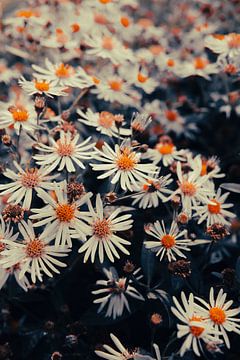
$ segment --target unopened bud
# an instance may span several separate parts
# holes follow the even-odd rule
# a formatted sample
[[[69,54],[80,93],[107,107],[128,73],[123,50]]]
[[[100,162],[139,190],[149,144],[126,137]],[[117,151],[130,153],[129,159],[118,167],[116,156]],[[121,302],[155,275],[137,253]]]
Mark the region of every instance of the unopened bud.
[[[159,325],[162,321],[162,316],[160,314],[156,313],[155,313],[151,316],[150,320],[153,325]]]

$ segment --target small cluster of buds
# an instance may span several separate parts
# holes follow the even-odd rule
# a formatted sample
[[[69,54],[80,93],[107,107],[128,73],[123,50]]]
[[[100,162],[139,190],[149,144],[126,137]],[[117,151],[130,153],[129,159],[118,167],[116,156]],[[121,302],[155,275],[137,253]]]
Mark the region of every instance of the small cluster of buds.
[[[83,184],[82,183],[74,182],[76,181],[71,181],[71,182],[67,184],[67,193],[69,201],[72,202],[81,198],[81,196],[85,193],[85,189]]]
[[[174,275],[178,276],[182,278],[187,278],[191,273],[191,262],[186,260],[180,260],[173,262],[169,263],[168,268],[169,271]]]
[[[208,227],[207,228],[206,233],[214,240],[216,241],[224,238],[229,235],[229,231],[227,229],[224,225],[219,223],[216,223]]]
[[[11,221],[15,223],[17,223],[21,221],[23,219],[24,215],[24,211],[22,207],[20,205],[16,204],[8,204],[4,209],[2,212],[2,214],[4,221]]]

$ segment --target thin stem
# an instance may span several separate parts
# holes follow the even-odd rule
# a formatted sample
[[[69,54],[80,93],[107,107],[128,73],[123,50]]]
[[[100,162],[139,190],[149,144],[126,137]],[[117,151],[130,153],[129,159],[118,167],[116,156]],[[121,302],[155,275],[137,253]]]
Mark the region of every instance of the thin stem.
[[[68,109],[69,112],[70,110],[70,112],[77,106],[80,99],[88,92],[90,88],[85,88],[81,90],[79,94],[76,98],[72,104]]]

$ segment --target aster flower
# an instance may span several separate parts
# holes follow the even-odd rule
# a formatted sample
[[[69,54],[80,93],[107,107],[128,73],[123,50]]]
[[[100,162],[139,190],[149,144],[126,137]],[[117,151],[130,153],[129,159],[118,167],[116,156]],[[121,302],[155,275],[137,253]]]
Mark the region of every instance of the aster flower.
[[[208,322],[196,312],[196,307],[194,301],[194,297],[192,293],[190,294],[188,300],[185,295],[183,291],[181,294],[181,298],[183,305],[180,304],[176,297],[173,297],[173,300],[175,307],[171,307],[173,314],[184,324],[177,324],[178,331],[177,336],[179,338],[186,337],[181,347],[180,352],[180,357],[184,356],[185,352],[191,349],[197,356],[201,356],[200,352],[201,346],[201,341],[207,343],[212,341],[216,341],[218,333],[214,330]]]
[[[18,233],[13,235],[13,228],[10,228],[10,226],[6,224],[1,214],[0,217],[0,223],[1,221],[0,228],[0,255],[1,257],[1,253],[5,248],[6,247],[5,240],[14,242],[17,238],[18,237]]]
[[[46,154],[41,155],[37,155],[33,156],[37,164],[45,166],[51,171],[58,167],[58,171],[62,171],[65,167],[68,172],[74,172],[76,171],[74,163],[78,166],[83,169],[85,168],[81,160],[90,159],[93,153],[89,150],[93,148],[94,144],[90,143],[91,137],[88,138],[81,143],[77,144],[80,136],[77,134],[72,137],[71,132],[65,133],[64,131],[60,131],[60,140],[55,141],[51,136],[49,140],[52,146],[50,146],[43,144],[36,145],[36,148]]]
[[[139,208],[143,208],[144,209],[154,207],[158,207],[160,202],[165,200],[167,195],[171,194],[173,192],[166,187],[172,183],[171,174],[165,175],[167,176],[162,176],[154,175],[152,179],[150,179],[138,183],[138,187],[135,189],[139,191],[131,197],[135,200],[131,204],[133,205],[138,204]]]
[[[111,137],[127,136],[131,135],[131,131],[130,129],[126,129],[121,127],[118,129],[115,122],[118,118],[118,117],[122,115],[115,115],[107,111],[103,111],[99,113],[94,113],[89,107],[86,112],[87,113],[85,113],[79,109],[78,108],[77,112],[80,116],[79,121],[84,124],[90,126],[95,127],[97,131],[104,135],[107,135]]]
[[[220,174],[221,169],[219,165],[219,160],[215,157],[213,156],[209,158],[204,158],[199,155],[192,157],[192,154],[188,154],[187,159],[188,163],[191,167],[194,172],[195,168],[199,172],[201,176],[208,175],[208,176],[210,180],[214,178],[221,178],[225,176],[225,174],[221,173]]]
[[[196,206],[195,210],[196,212],[195,216],[199,216],[198,224],[199,224],[206,220],[206,225],[209,226],[213,225],[213,224],[217,223],[225,225],[230,225],[230,221],[229,221],[225,218],[232,218],[236,216],[235,214],[227,210],[225,210],[233,206],[234,205],[230,203],[226,205],[225,201],[230,193],[221,194],[221,190],[220,187],[217,191],[216,195],[209,199],[208,203],[203,205],[200,205]]]
[[[85,252],[84,259],[85,263],[91,255],[91,262],[94,262],[97,250],[98,250],[98,256],[101,263],[103,263],[105,256],[112,262],[114,262],[114,257],[120,259],[117,249],[124,253],[124,254],[129,255],[129,251],[123,245],[130,245],[130,242],[122,238],[115,234],[116,232],[123,231],[130,229],[132,226],[133,221],[130,214],[119,216],[121,209],[119,208],[112,212],[110,216],[105,216],[103,206],[103,204],[99,193],[96,198],[96,210],[94,210],[90,201],[88,201],[88,205],[91,217],[88,221],[90,228],[90,233],[89,231],[90,238],[86,241],[82,245],[79,250],[80,253]]]
[[[154,164],[158,164],[160,162],[166,167],[170,165],[175,161],[177,160],[181,161],[185,161],[184,154],[185,154],[185,150],[177,150],[173,142],[169,141],[161,141],[157,144],[156,144],[154,149],[149,148],[147,152],[143,155],[143,158],[147,158],[153,161]]]
[[[149,178],[149,175],[154,174],[156,167],[151,163],[144,164],[140,163],[141,155],[142,154],[138,153],[131,147],[129,142],[124,141],[121,146],[115,145],[114,151],[108,144],[105,143],[102,148],[102,151],[96,149],[95,159],[103,163],[101,164],[90,164],[94,171],[105,171],[102,175],[98,176],[98,179],[103,179],[108,177],[114,175],[111,181],[112,185],[120,182],[121,189],[133,191],[133,185],[137,185],[137,181],[142,181],[145,179]]]
[[[207,36],[205,40],[205,46],[215,53],[225,57],[228,56],[231,58],[239,56],[240,52],[240,34],[234,33],[224,35],[222,34],[215,34]]]
[[[20,105],[16,106],[11,106],[6,110],[1,110],[0,115],[0,129],[14,128],[16,132],[17,135],[19,135],[20,131],[23,130],[30,133],[33,133],[37,127],[37,116],[34,107],[32,107],[34,106],[29,104],[24,106]]]
[[[88,211],[81,211],[80,208],[92,195],[92,193],[87,193],[82,196],[76,201],[69,202],[68,198],[66,181],[59,184],[54,184],[54,193],[56,200],[47,193],[41,189],[38,190],[37,194],[47,205],[40,209],[30,209],[35,214],[30,216],[30,218],[38,221],[34,223],[34,227],[46,225],[44,230],[43,235],[49,239],[55,239],[55,246],[63,245],[67,244],[70,248],[72,245],[72,229],[76,232],[78,238],[85,239],[90,230],[86,223],[90,215]]]
[[[218,63],[210,63],[207,58],[203,57],[196,57],[190,62],[184,62],[181,66],[181,67],[178,71],[178,75],[184,78],[190,76],[199,76],[205,78],[206,80],[210,80],[211,79],[209,75],[219,73],[219,68],[217,64]]]
[[[150,249],[156,253],[156,257],[160,255],[160,262],[166,254],[169,262],[176,260],[176,256],[186,258],[186,257],[183,251],[190,251],[189,246],[193,245],[193,242],[189,239],[180,239],[186,234],[186,230],[180,231],[179,230],[176,222],[174,220],[172,223],[169,231],[167,232],[165,228],[164,222],[160,223],[161,222],[157,221],[156,222],[145,227],[145,232],[149,235],[157,239],[153,241],[145,241],[144,244],[147,249]]]
[[[57,85],[57,81],[51,81],[49,82],[45,80],[35,79],[31,81],[27,81],[23,76],[19,79],[19,84],[27,94],[31,96],[37,94],[45,95],[52,98],[54,96],[63,96],[68,95],[64,91],[65,88],[63,86],[59,86]]]
[[[27,168],[24,170],[16,161],[12,162],[18,171],[18,174],[8,168],[3,174],[9,179],[13,180],[13,182],[5,184],[0,184],[0,195],[10,195],[8,199],[8,203],[18,204],[23,201],[22,207],[27,210],[30,209],[31,204],[32,200],[33,190],[37,191],[42,188],[45,189],[52,189],[53,185],[52,186],[51,180],[55,179],[59,175],[49,175],[49,170],[43,167],[37,168]]]
[[[98,309],[98,313],[102,312],[103,309],[107,307],[105,317],[111,317],[115,320],[116,318],[121,316],[126,308],[129,313],[131,313],[128,298],[131,298],[144,301],[143,297],[133,285],[131,279],[128,283],[127,277],[119,277],[117,271],[112,266],[109,270],[104,267],[103,271],[107,278],[107,280],[97,280],[96,285],[100,287],[98,290],[91,291],[95,295],[100,295],[100,298],[94,300],[94,304],[100,304]],[[137,275],[140,270],[139,268],[133,272],[133,275]],[[139,275],[135,279],[139,279],[143,276]]]
[[[214,291],[213,286],[210,290],[209,299],[209,303],[199,297],[195,297],[200,303],[202,305],[197,305],[197,309],[201,316],[209,322],[213,326],[215,330],[220,332],[220,333],[223,338],[227,348],[230,348],[230,344],[227,332],[234,332],[240,335],[240,324],[237,324],[240,322],[240,318],[234,316],[239,315],[240,311],[240,307],[231,309],[231,305],[233,304],[233,300],[226,301],[227,294],[223,292],[221,288],[215,300],[214,297]]]
[[[94,85],[94,83],[91,77],[87,75],[85,71],[80,67],[76,69],[71,66],[72,65],[61,63],[55,64],[51,63],[48,59],[45,59],[45,69],[37,65],[31,65],[34,71],[33,76],[38,79],[43,79],[49,82],[51,81],[55,81],[57,85],[68,87],[75,87],[80,89]]]
[[[179,161],[177,164],[178,189],[172,193],[171,198],[178,194],[181,196],[182,205],[183,211],[187,213],[191,218],[192,210],[192,206],[196,207],[200,202],[205,204],[209,202],[209,197],[213,197],[213,192],[207,184],[209,179],[207,175],[200,176],[200,169],[196,169],[186,174],[182,174],[181,164]]]
[[[23,278],[26,272],[30,273],[32,282],[35,283],[37,279],[42,282],[43,273],[49,277],[53,277],[52,272],[59,273],[59,271],[55,266],[65,267],[65,264],[56,259],[56,257],[63,257],[67,256],[68,248],[66,247],[56,247],[52,245],[49,245],[50,239],[43,237],[43,234],[36,236],[31,221],[26,222],[22,220],[22,223],[18,225],[20,232],[23,238],[22,242],[8,240],[4,240],[8,247],[1,253],[0,263],[3,268],[7,269],[20,264],[21,269],[19,273],[19,281]]]
[[[20,264],[17,264],[9,268],[2,268],[2,266],[0,266],[0,291],[4,285],[5,285],[9,278],[9,277],[14,276],[15,279],[18,285],[25,291],[27,291],[30,286],[29,280],[28,279],[26,275],[20,278],[19,277],[21,271],[21,267]]]

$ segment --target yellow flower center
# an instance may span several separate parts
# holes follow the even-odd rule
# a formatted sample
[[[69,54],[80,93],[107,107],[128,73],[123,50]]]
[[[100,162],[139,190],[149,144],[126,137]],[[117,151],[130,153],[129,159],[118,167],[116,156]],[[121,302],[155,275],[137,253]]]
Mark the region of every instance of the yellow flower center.
[[[56,210],[56,215],[61,222],[69,222],[74,218],[75,214],[75,209],[74,205],[68,204],[60,204],[56,207],[55,212]]]
[[[133,170],[137,162],[134,152],[133,154],[129,149],[125,148],[127,149],[123,149],[121,153],[119,155],[116,162],[117,166],[119,170],[128,171],[129,171]]]
[[[27,121],[29,117],[29,113],[28,112],[25,108],[21,107],[14,107],[9,110],[11,113],[14,121],[19,122],[25,122]]]
[[[198,337],[201,335],[204,330],[204,328],[202,327],[194,326],[190,326],[190,330],[193,336]],[[200,317],[194,316],[189,320],[192,321],[201,323],[202,321],[202,319]]]
[[[107,129],[112,127],[114,123],[114,117],[112,113],[105,111],[104,111],[100,113],[99,116],[98,122],[102,127],[107,128]]]
[[[195,185],[187,181],[183,182],[180,186],[180,188],[184,195],[190,196],[194,196],[196,194],[196,190],[197,190]]]
[[[39,91],[44,92],[49,90],[49,86],[50,87],[48,82],[44,81],[40,82],[42,81],[35,81],[35,88]]]
[[[210,319],[215,323],[219,325],[224,323],[226,318],[226,315],[224,310],[220,308],[216,307],[214,307],[210,309],[209,312]]]
[[[73,153],[74,149],[71,143],[63,143],[59,140],[58,139],[57,146],[57,153],[61,156],[71,156]]]
[[[174,149],[174,144],[170,143],[160,143],[156,145],[156,149],[163,155],[165,155],[172,154]]]
[[[120,80],[112,80],[108,82],[109,86],[112,90],[117,92],[120,91],[121,91],[122,87],[122,81]]]
[[[99,219],[98,221],[97,219],[93,225],[93,231],[94,235],[101,239],[107,238],[110,234],[111,236],[110,221],[106,219],[101,220]]]
[[[60,78],[67,78],[71,76],[73,72],[73,68],[69,65],[68,64],[64,65],[62,62],[56,69],[55,72],[56,76],[58,76]]]
[[[38,239],[34,239],[29,242],[26,247],[26,253],[28,257],[34,258],[41,257],[43,254],[44,249],[45,245],[43,241]]]
[[[215,204],[208,204],[208,211],[213,214],[219,214],[221,211],[221,203],[220,203],[214,199],[211,199],[211,202]]]
[[[167,234],[165,235],[161,238],[161,240],[162,246],[166,248],[167,249],[168,249],[172,248],[175,244],[176,242],[174,236]]]
[[[36,187],[39,183],[39,178],[38,169],[34,168],[33,168],[25,171],[25,173],[21,175],[21,182],[23,187],[32,188]]]

